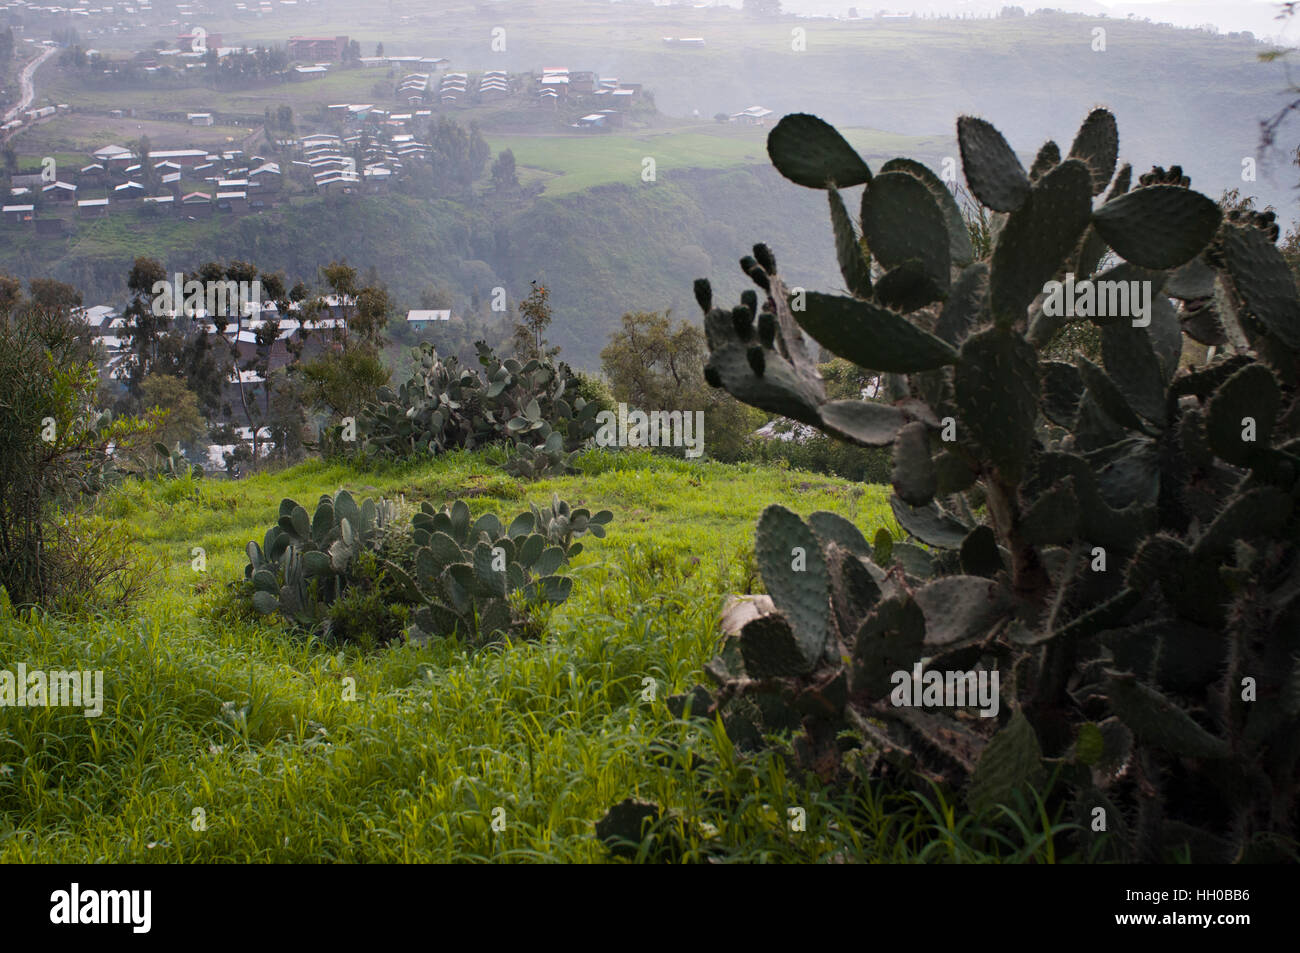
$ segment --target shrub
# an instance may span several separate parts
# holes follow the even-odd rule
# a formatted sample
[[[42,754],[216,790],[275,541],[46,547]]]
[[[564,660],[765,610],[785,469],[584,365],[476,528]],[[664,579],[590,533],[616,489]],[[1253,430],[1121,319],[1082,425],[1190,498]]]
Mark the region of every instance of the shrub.
[[[138,572],[127,549],[117,548],[100,533],[77,542],[78,534],[69,528],[81,525],[69,514],[80,501],[96,493],[115,477],[114,455],[126,455],[146,441],[161,421],[159,416],[117,419],[93,409],[99,378],[93,363],[77,360],[78,341],[68,323],[57,316],[32,311],[21,319],[0,321],[0,405],[4,410],[5,426],[0,429],[0,582],[14,603],[53,606],[120,604],[139,591]]]

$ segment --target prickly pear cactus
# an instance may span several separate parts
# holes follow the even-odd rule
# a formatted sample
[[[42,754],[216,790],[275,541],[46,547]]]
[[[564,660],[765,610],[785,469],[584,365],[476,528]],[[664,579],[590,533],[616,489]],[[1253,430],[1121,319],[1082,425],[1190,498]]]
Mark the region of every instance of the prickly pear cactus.
[[[399,512],[393,502],[366,500],[359,504],[343,489],[333,497],[322,496],[313,515],[291,499],[282,500],[278,522],[267,530],[263,543],[248,542],[245,575],[254,609],[265,615],[275,613],[300,626],[326,636],[330,635],[331,610],[356,584],[358,562],[363,556],[375,559],[385,602],[411,609],[406,639],[422,644],[433,637],[457,634],[480,643],[501,635],[527,631],[535,608],[563,603],[572,591],[572,580],[558,571],[584,548],[578,536],[602,538],[614,515],[607,509],[594,513],[553,496],[550,506],[532,506],[506,524],[489,512],[472,521],[469,506],[460,499],[436,509],[426,501],[413,516],[409,536],[394,527]]]
[[[1097,108],[1086,118],[1067,154],[1049,141],[1028,171],[994,125],[966,116],[957,125],[966,185],[992,217],[994,239],[987,258],[976,260],[960,213],[946,185],[916,161],[895,158],[873,173],[833,127],[810,115],[786,116],[769,137],[770,159],[789,180],[826,192],[846,295],[788,288],[764,244],[740,263],[757,288],[732,309],[715,305],[708,281],[695,283],[711,353],[705,378],[746,403],[860,445],[893,447],[893,511],[907,538],[867,541],[855,526],[827,512],[802,518],[781,506],[768,507],[757,527],[756,549],[770,603],[735,628],[707,672],[716,684],[710,704],[738,743],[759,744],[764,731],[798,726],[795,748],[805,765],[831,779],[842,775],[846,731],[877,768],[899,769],[961,788],[972,810],[986,809],[1059,768],[1054,797],[1068,799],[1085,838],[1106,836],[1113,857],[1164,860],[1185,849],[1204,861],[1268,857],[1300,827],[1300,302],[1270,219],[1224,215],[1177,167],[1132,178],[1110,112]],[[880,378],[884,400],[828,400],[808,338]],[[1063,326],[1080,320],[1100,328],[1102,360],[1051,361],[1040,354]],[[1219,350],[1210,364],[1179,371],[1184,334]],[[995,686],[978,707],[952,685]],[[841,190],[863,186],[856,218]],[[943,683],[927,702],[931,673]]]
[[[571,457],[595,435],[598,406],[576,394],[576,378],[569,366],[531,358],[527,363],[497,357],[485,342],[476,343],[481,371],[459,367],[454,356],[443,360],[427,342],[416,353],[416,366],[411,377],[396,390],[381,387],[374,401],[366,405],[357,422],[365,450],[398,457],[499,444],[514,448],[505,469],[513,475],[528,479],[572,473]]]
[[[322,495],[313,514],[290,498],[280,503],[278,522],[269,528],[261,545],[251,540],[245,548],[249,561],[245,569],[245,579],[253,584],[252,605],[261,614],[278,613],[290,621],[312,628],[327,629],[327,609],[346,593],[357,558],[362,552],[379,552],[384,536],[397,517],[396,505],[390,501],[366,499],[358,506],[351,494],[342,489],[332,497]]]
[[[400,569],[394,574],[413,604],[417,605],[409,640],[425,642],[432,636],[456,633],[482,642],[526,627],[528,611],[539,606],[563,604],[572,590],[572,580],[557,571],[583,548],[573,537],[587,533],[602,538],[613,513],[604,510],[593,515],[585,508],[574,509],[556,497],[546,510],[534,506],[506,524],[490,512],[471,522],[469,506],[459,500],[438,510],[426,502],[413,519],[414,558],[411,572]]]

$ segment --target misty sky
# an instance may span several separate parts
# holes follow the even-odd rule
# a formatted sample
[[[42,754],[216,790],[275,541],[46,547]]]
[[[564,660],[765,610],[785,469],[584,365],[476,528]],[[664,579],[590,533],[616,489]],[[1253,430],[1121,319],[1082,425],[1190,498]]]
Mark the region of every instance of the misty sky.
[[[1291,45],[1300,45],[1300,24],[1275,20],[1282,5],[1274,0],[1116,0],[1049,0],[1045,3],[1026,0],[783,0],[783,8],[789,12],[812,15],[843,14],[853,5],[863,12],[884,9],[895,11],[927,11],[949,13],[968,11],[976,13],[995,12],[1004,5],[1013,4],[1028,10],[1047,7],[1089,14],[1107,13],[1112,16],[1124,17],[1131,13],[1158,22],[1168,22],[1182,27],[1212,23],[1224,32],[1249,30],[1262,38],[1276,36]],[[742,0],[729,0],[729,5],[739,6]]]

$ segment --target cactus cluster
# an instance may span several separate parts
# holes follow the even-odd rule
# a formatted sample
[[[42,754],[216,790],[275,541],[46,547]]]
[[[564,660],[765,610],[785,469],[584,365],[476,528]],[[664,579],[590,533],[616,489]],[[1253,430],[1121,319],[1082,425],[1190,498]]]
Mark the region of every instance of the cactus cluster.
[[[506,468],[512,475],[527,478],[573,473],[569,458],[595,434],[598,406],[576,394],[576,379],[568,366],[534,358],[526,362],[498,358],[485,342],[476,343],[481,372],[459,367],[455,357],[443,358],[426,342],[416,352],[416,365],[411,377],[396,390],[382,387],[374,401],[367,404],[358,421],[364,448],[377,453],[400,457],[497,444],[514,449]]]
[[[274,613],[324,636],[331,635],[332,609],[357,582],[358,563],[364,556],[376,560],[385,600],[412,620],[404,629],[407,640],[423,644],[431,637],[455,634],[478,641],[526,628],[531,608],[566,601],[573,581],[557,571],[584,548],[575,538],[588,533],[602,538],[613,514],[606,510],[595,514],[554,497],[548,507],[533,506],[506,524],[489,512],[472,521],[469,506],[459,499],[437,510],[426,501],[412,517],[409,535],[395,532],[398,513],[395,503],[367,499],[359,506],[346,490],[332,497],[322,496],[313,516],[291,499],[282,501],[278,522],[269,529],[262,544],[248,542],[245,579],[251,586],[252,606],[262,614]]]
[[[342,489],[332,498],[322,494],[313,515],[291,498],[280,503],[278,521],[268,529],[261,545],[251,540],[245,548],[249,561],[245,569],[245,579],[252,584],[252,605],[263,615],[277,612],[302,626],[319,628],[328,635],[328,610],[347,590],[358,557],[365,552],[377,552],[396,517],[396,505],[390,501],[366,499],[358,506],[351,494]]]
[[[945,184],[917,162],[895,158],[874,174],[833,127],[809,115],[786,116],[768,138],[771,161],[789,180],[827,192],[846,295],[789,291],[766,245],[740,263],[757,287],[734,309],[715,307],[707,280],[695,283],[711,351],[706,377],[742,401],[858,444],[893,447],[893,512],[908,538],[867,540],[851,523],[825,512],[802,519],[781,506],[768,507],[757,527],[756,549],[768,595],[732,613],[721,656],[706,668],[717,685],[708,702],[737,742],[759,744],[764,731],[793,727],[802,762],[827,777],[889,767],[950,784],[978,811],[1057,770],[1056,794],[1076,813],[1081,837],[1102,837],[1115,857],[1153,861],[1182,855],[1217,861],[1268,857],[1293,849],[1300,822],[1300,302],[1271,223],[1227,217],[1175,167],[1140,177],[1118,163],[1118,133],[1111,113],[1097,108],[1086,118],[1067,155],[1049,141],[1028,170],[992,124],[963,116],[958,135],[967,186],[992,216],[994,242],[986,260],[975,260],[960,216]],[[982,717],[966,708],[902,706],[890,686],[919,663],[933,671],[1000,674],[998,716]],[[883,400],[828,400],[804,335],[883,379]],[[1039,352],[1070,321],[1091,321],[1101,329],[1102,362],[1046,360]],[[1184,335],[1220,346],[1211,364],[1179,370]],[[1077,310],[1050,307],[1050,282],[1089,287]],[[1143,309],[1097,307],[1103,293],[1151,291]],[[839,189],[864,185],[860,216],[851,219]]]
[[[571,592],[572,580],[556,572],[584,547],[574,537],[588,533],[601,538],[613,514],[606,510],[592,515],[586,508],[575,508],[555,497],[550,507],[540,508],[534,505],[505,525],[494,513],[485,513],[472,523],[468,506],[459,500],[438,510],[426,502],[413,519],[414,556],[410,572],[398,569],[397,580],[416,606],[411,640],[424,641],[432,634],[458,631],[464,636],[481,640],[514,631],[525,625],[530,607],[563,603]]]

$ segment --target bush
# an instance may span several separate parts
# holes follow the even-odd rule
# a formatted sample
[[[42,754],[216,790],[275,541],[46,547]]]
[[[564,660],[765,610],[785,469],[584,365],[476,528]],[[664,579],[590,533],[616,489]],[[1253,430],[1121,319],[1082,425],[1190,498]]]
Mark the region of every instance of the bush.
[[[127,455],[147,443],[162,417],[112,419],[112,414],[96,412],[93,404],[100,379],[93,363],[76,360],[78,344],[73,330],[64,318],[32,311],[22,319],[0,322],[0,404],[5,410],[5,426],[0,429],[0,581],[13,603],[66,607],[122,604],[139,591],[138,571],[127,548],[115,547],[118,537],[97,531],[83,537],[80,522],[68,513],[116,476],[112,455]]]
[[[738,458],[749,462],[782,466],[867,483],[889,483],[891,466],[889,452],[883,449],[859,447],[833,440],[823,434],[818,433],[798,439],[785,440],[773,437],[768,439],[751,437]]]

